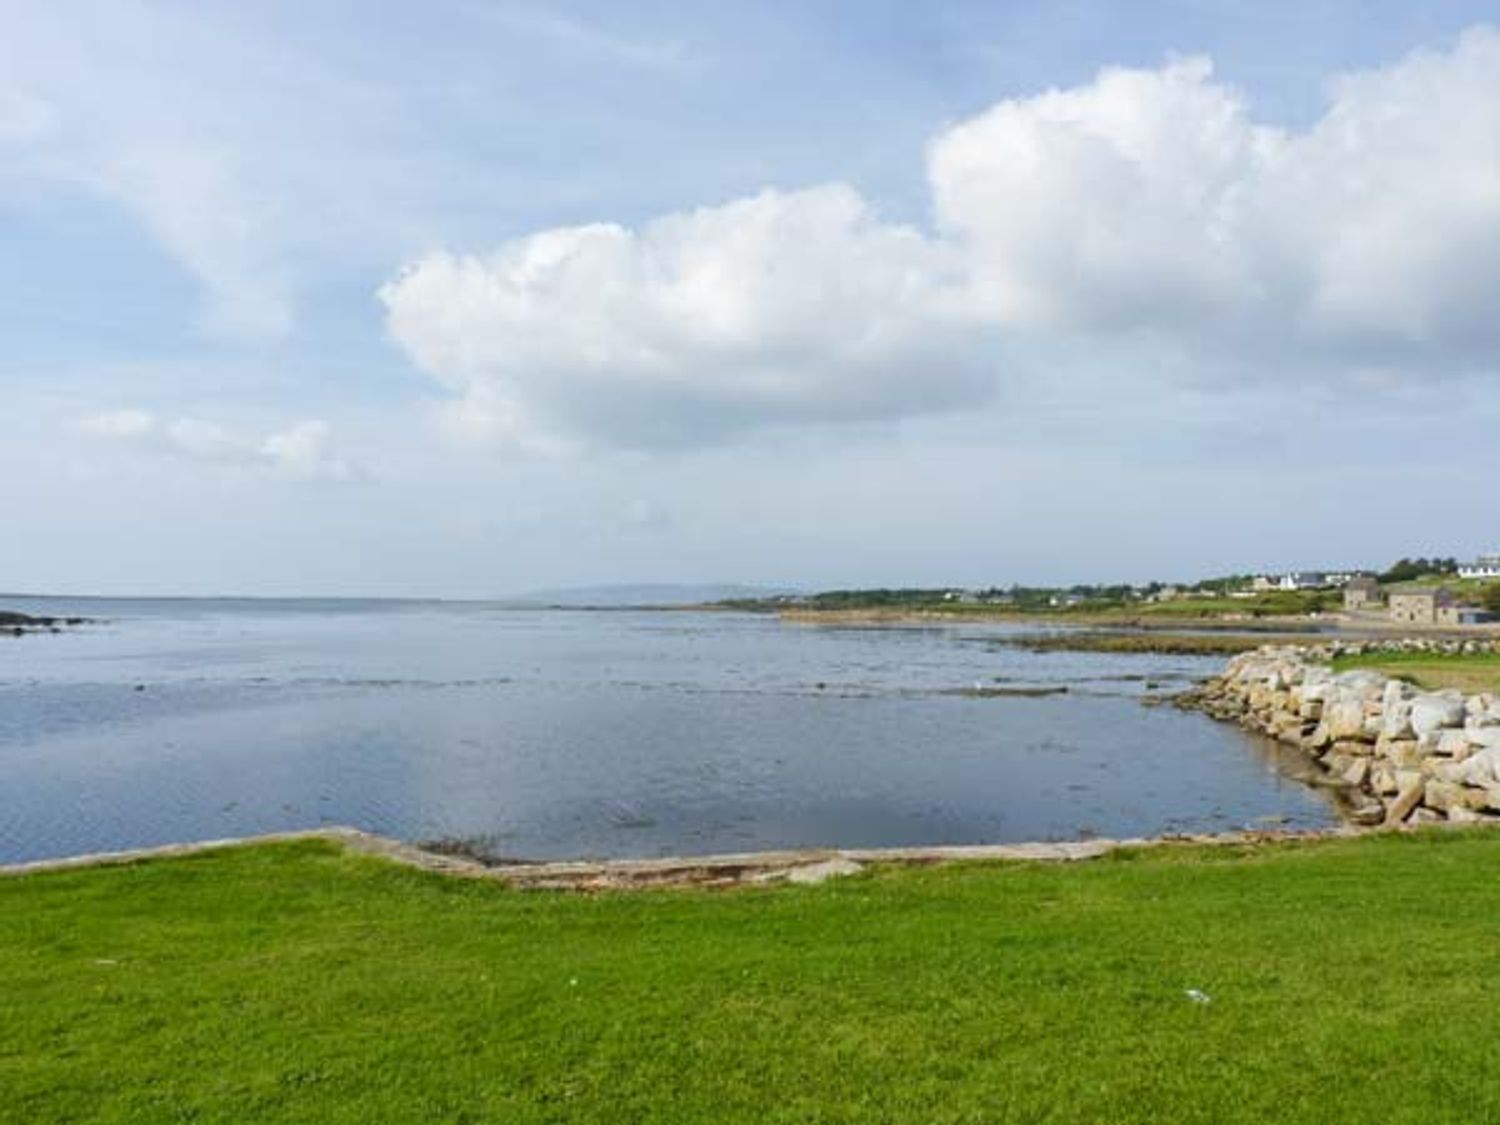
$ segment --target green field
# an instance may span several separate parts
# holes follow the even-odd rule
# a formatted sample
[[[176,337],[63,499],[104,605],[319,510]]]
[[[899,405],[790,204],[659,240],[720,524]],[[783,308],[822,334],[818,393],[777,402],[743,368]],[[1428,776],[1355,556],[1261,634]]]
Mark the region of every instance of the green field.
[[[776,612],[792,620],[919,620],[936,618],[1022,620],[1053,620],[1070,625],[1110,627],[1156,627],[1165,629],[1232,624],[1234,628],[1281,627],[1279,623],[1336,610],[1342,605],[1341,594],[1315,590],[1311,592],[1271,592],[1244,598],[1214,598],[1189,596],[1161,602],[1131,601],[1086,601],[1070,606],[1049,606],[1042,602],[1022,605],[948,601],[862,602],[852,597],[833,602],[774,607],[763,603],[737,603],[727,607]]]
[[[1269,645],[1289,645],[1306,644],[1317,637],[1307,633],[1291,633],[1222,631],[1191,633],[1160,629],[1113,632],[1101,629],[1060,631],[1047,634],[1020,635],[1006,642],[1037,652],[1080,651],[1139,654],[1234,655]]]
[[[1392,678],[1402,679],[1429,690],[1456,688],[1467,693],[1489,692],[1500,693],[1500,653],[1449,655],[1415,652],[1384,652],[1334,658],[1333,665],[1335,672],[1356,668],[1372,668]]]
[[[407,869],[319,842],[256,846],[126,867],[0,878],[0,1118],[9,1121],[1121,1121],[1468,1121],[1500,1119],[1491,1001],[1500,961],[1500,835],[1481,830],[1247,848],[1159,848],[1069,866],[993,864],[877,871],[815,887],[613,893],[524,892]]]
[[[1224,616],[1271,616],[1292,617],[1342,609],[1342,594],[1337,591],[1272,591],[1241,598],[1210,598],[1187,596],[1157,603],[1139,604],[1123,607],[1131,613],[1154,617],[1199,616],[1205,617]]]

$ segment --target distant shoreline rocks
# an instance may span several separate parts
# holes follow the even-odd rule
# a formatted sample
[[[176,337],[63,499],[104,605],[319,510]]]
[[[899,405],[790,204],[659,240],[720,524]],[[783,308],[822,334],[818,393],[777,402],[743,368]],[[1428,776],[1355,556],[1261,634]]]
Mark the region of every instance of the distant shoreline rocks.
[[[12,611],[0,610],[0,635],[6,634],[17,636],[40,632],[61,633],[65,627],[72,627],[90,623],[90,619],[76,616],[35,616]]]

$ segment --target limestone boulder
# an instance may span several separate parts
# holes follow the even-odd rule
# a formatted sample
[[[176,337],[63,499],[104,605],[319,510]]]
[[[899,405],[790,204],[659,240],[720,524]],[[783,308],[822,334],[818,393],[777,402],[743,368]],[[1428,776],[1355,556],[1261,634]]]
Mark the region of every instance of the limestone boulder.
[[[1386,763],[1376,760],[1371,769],[1369,779],[1369,784],[1373,791],[1383,796],[1394,796],[1397,792],[1397,787],[1395,779],[1395,771]]]
[[[1424,756],[1419,749],[1416,740],[1393,740],[1384,744],[1383,751],[1383,756],[1395,766],[1399,768],[1412,768],[1418,765]]]
[[[1500,702],[1490,693],[1480,693],[1469,698],[1466,704],[1466,722],[1477,727],[1500,725]]]
[[[1469,745],[1480,750],[1489,750],[1500,751],[1500,727],[1484,727],[1476,729],[1471,729],[1463,732]]]
[[[1382,703],[1388,679],[1381,674],[1367,669],[1357,669],[1342,673],[1335,677],[1336,691],[1341,698],[1354,698]]]
[[[1326,703],[1333,693],[1335,686],[1332,677],[1323,670],[1318,669],[1319,678],[1313,678],[1311,669],[1299,688],[1299,695],[1303,704],[1318,703]]]
[[[1460,762],[1469,757],[1481,744],[1473,740],[1469,731],[1457,729],[1439,731],[1434,753]]]
[[[1386,681],[1383,691],[1381,701],[1383,709],[1388,712],[1408,704],[1415,691],[1411,686],[1398,680],[1391,679]]]
[[[1340,698],[1325,705],[1322,723],[1327,729],[1330,738],[1335,741],[1354,739],[1362,740],[1366,737],[1365,708],[1362,700]]]
[[[1332,745],[1332,739],[1326,724],[1319,724],[1313,731],[1303,737],[1302,745],[1305,750],[1315,755],[1319,755],[1326,751]]]
[[[1410,718],[1412,728],[1419,738],[1446,729],[1463,726],[1467,704],[1461,692],[1453,691],[1424,693],[1412,699]]]
[[[1463,763],[1449,759],[1433,758],[1424,762],[1423,772],[1427,775],[1443,781],[1463,784],[1467,781]]]
[[[1403,822],[1422,800],[1425,790],[1425,781],[1419,773],[1413,776],[1404,771],[1399,771],[1397,777],[1398,793],[1387,805],[1384,823],[1388,826],[1394,826]]]
[[[1460,762],[1456,763],[1455,780],[1470,785],[1486,786],[1500,784],[1500,747],[1482,749]]]
[[[1399,698],[1393,700],[1388,696],[1384,704],[1381,734],[1388,738],[1394,739],[1413,738],[1415,734],[1411,720],[1412,706],[1410,702]]]
[[[1444,781],[1435,778],[1427,781],[1424,792],[1423,803],[1432,809],[1447,810],[1460,807],[1477,810],[1489,807],[1492,798],[1488,790]]]

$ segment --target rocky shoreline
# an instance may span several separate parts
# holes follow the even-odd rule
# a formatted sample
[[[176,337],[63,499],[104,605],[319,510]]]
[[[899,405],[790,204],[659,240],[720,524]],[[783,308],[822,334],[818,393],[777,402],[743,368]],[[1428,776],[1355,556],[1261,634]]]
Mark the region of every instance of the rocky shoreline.
[[[1426,691],[1366,668],[1334,673],[1328,664],[1339,656],[1394,652],[1463,655],[1500,652],[1500,642],[1489,640],[1410,640],[1264,647],[1231,658],[1224,672],[1177,698],[1178,706],[1203,712],[1304,751],[1319,769],[1321,782],[1342,791],[1345,815],[1357,824],[1393,826],[1408,823],[1500,821],[1500,696],[1489,693],[1466,695],[1458,690]]]

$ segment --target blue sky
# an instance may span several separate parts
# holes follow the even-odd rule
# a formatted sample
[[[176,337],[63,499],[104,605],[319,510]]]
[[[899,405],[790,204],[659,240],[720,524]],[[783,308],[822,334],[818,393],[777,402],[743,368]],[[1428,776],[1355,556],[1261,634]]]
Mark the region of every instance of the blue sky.
[[[1245,569],[1382,563],[1399,554],[1500,549],[1500,515],[1488,498],[1500,476],[1500,315],[1500,4],[1264,3],[252,4],[0,3],[0,386],[12,425],[0,454],[0,589],[73,592],[486,595],[573,583],[726,581],[800,585],[1145,580]]]

